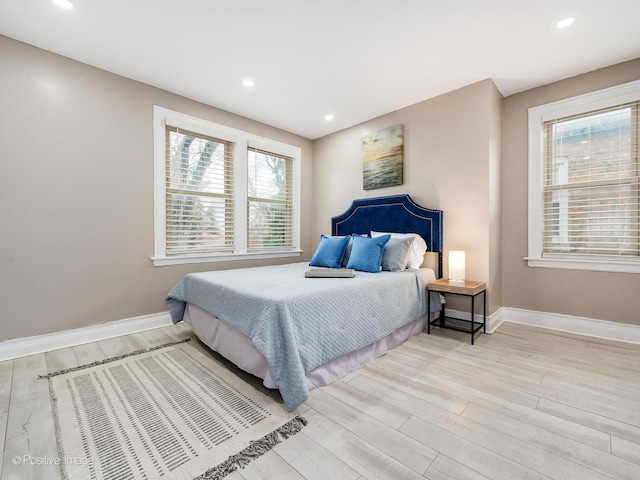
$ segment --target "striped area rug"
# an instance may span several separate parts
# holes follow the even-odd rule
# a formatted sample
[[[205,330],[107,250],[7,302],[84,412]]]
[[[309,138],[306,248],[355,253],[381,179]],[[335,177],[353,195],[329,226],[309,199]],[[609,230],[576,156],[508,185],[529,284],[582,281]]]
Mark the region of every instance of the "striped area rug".
[[[54,408],[54,415],[63,479],[123,480],[128,479],[218,479],[246,464],[301,428],[307,421],[286,411],[283,405],[260,392],[210,358],[183,342],[149,351],[48,375]]]

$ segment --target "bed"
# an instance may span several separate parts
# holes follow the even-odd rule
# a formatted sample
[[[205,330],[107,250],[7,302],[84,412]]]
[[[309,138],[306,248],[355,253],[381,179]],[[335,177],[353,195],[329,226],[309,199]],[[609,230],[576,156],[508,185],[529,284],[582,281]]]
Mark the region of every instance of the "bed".
[[[283,265],[195,273],[185,276],[166,297],[173,322],[186,321],[201,341],[242,369],[262,379],[266,387],[279,389],[287,409],[292,411],[306,400],[310,389],[331,383],[402,343],[423,330],[429,317],[433,320],[439,313],[440,305],[439,298],[432,299],[433,311],[427,314],[426,283],[440,277],[442,270],[442,211],[419,207],[407,194],[356,200],[346,212],[332,219],[331,242],[350,237],[349,243],[356,251],[356,236],[374,234],[386,238],[385,232],[394,232],[394,237],[403,234],[417,234],[424,240],[427,252],[434,252],[437,258],[437,272],[430,268],[414,268],[401,271],[356,271],[353,278],[305,278],[305,272],[310,268],[308,262]]]

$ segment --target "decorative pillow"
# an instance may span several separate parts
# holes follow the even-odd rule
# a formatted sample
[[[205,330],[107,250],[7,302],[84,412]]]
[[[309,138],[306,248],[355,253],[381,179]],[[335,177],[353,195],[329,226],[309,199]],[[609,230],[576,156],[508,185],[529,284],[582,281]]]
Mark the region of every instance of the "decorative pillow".
[[[410,249],[414,239],[410,238],[394,238],[392,237],[384,248],[381,266],[383,271],[391,271],[396,272],[406,270],[410,251]]]
[[[321,235],[320,242],[313,256],[309,265],[313,266],[333,268],[340,268],[345,251],[351,237],[350,236],[338,237],[328,237],[325,235]]]
[[[378,273],[380,270],[383,252],[385,246],[391,237],[390,235],[386,235],[375,238],[354,236],[352,249],[347,268],[352,268],[356,270],[373,273]]]
[[[368,237],[369,236],[365,234],[361,235],[357,234],[352,234],[351,237],[352,237],[349,242],[345,251],[345,253],[342,262],[342,268],[346,268],[352,249],[353,241],[353,237],[358,236]]]
[[[394,238],[413,238],[412,247],[411,247],[408,261],[407,268],[412,269],[419,269],[424,260],[424,255],[428,249],[425,241],[419,234],[413,233],[396,233],[378,232],[372,231],[370,236],[375,237],[390,234]]]

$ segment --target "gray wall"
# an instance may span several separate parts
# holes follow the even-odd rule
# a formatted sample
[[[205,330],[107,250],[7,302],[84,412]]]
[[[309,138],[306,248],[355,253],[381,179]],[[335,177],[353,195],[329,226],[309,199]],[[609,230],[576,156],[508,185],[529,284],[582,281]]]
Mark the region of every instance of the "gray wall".
[[[273,261],[231,262],[153,268],[153,170],[152,105],[157,105],[295,145],[302,148],[302,261],[309,259],[321,233],[330,232],[330,217],[343,212],[355,198],[408,193],[421,205],[445,210],[445,249],[464,249],[467,253],[467,278],[488,281],[489,313],[502,306],[561,313],[640,325],[640,275],[528,268],[523,259],[527,251],[527,108],[640,78],[640,59],[582,75],[502,99],[492,81],[486,80],[312,141],[38,49],[0,36],[0,341],[165,311],[164,295],[187,272],[278,263]],[[405,185],[369,191],[362,190],[361,137],[365,132],[401,123],[405,126]]]
[[[635,274],[577,271],[541,268],[529,268],[523,258],[527,256],[527,208],[528,129],[527,124],[528,108],[583,94],[635,80],[640,79],[640,58],[544,86],[504,98],[503,103],[503,181],[502,185],[503,239],[502,273],[503,289],[503,302],[505,306],[545,312],[550,312],[640,325],[640,275]]]
[[[313,189],[314,201],[314,247],[320,233],[329,232],[329,218],[344,211],[351,199],[408,192],[419,204],[445,210],[445,250],[462,249],[467,250],[467,278],[488,281],[489,314],[502,306],[545,312],[550,312],[640,325],[640,275],[632,274],[574,271],[528,267],[524,259],[527,254],[527,184],[528,108],[634,80],[640,79],[640,58],[527,91],[502,99],[490,79],[394,112],[357,126],[314,141]],[[368,131],[387,127],[402,122],[405,129],[405,182],[402,186],[366,191],[361,187],[361,135]],[[445,255],[445,277],[448,272]]]
[[[488,282],[489,313],[501,306],[500,264],[501,260],[500,227],[501,218],[500,197],[501,146],[500,142],[501,96],[491,80],[486,80],[435,98],[430,99],[314,141],[313,184],[313,202],[314,208],[313,241],[316,246],[320,235],[330,232],[330,218],[345,211],[353,199],[404,193],[408,193],[420,205],[444,210],[444,277],[448,274],[447,256],[448,250],[466,250],[466,278]],[[364,191],[362,187],[362,134],[388,127],[397,124],[404,124],[404,185]]]
[[[310,258],[312,221],[311,188],[312,145],[309,140],[68,59],[1,36],[0,38],[0,341],[165,311],[164,296],[184,274],[194,271],[251,266],[277,262],[270,261],[232,262],[164,267],[153,267],[150,258],[153,253],[153,149],[152,106],[156,105],[298,146],[302,149],[302,177],[301,246],[304,251],[303,260]]]

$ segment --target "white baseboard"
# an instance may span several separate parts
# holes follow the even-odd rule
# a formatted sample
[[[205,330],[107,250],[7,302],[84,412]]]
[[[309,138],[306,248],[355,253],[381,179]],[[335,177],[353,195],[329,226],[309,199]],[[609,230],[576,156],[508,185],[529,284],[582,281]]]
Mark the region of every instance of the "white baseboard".
[[[139,332],[165,326],[171,325],[172,321],[168,312],[159,313],[141,316],[69,330],[23,338],[8,340],[0,343],[0,361],[7,360],[44,352],[102,340],[115,337]]]
[[[171,325],[172,321],[168,312],[163,312],[58,332],[0,342],[0,361],[7,360],[58,349],[64,348]],[[510,322],[582,335],[636,344],[640,344],[640,326],[554,313],[549,313],[506,307],[501,307],[492,314],[487,316],[487,333],[494,333],[503,322]],[[447,309],[446,316],[468,320],[471,312]],[[476,313],[476,321],[482,323],[482,316]]]
[[[490,316],[488,319],[487,332],[494,333],[506,319],[505,318],[505,307],[501,307],[492,314]]]
[[[504,321],[555,330],[581,335],[636,344],[640,344],[640,325],[635,325],[554,313],[541,312],[502,306]]]
[[[640,325],[635,325],[561,314],[528,310],[509,307],[501,307],[491,315],[487,316],[487,333],[494,333],[503,322],[509,322],[571,333],[581,335],[629,343],[640,344]],[[469,320],[471,312],[447,309],[445,315],[455,318]],[[482,315],[476,314],[475,321],[482,323]]]

